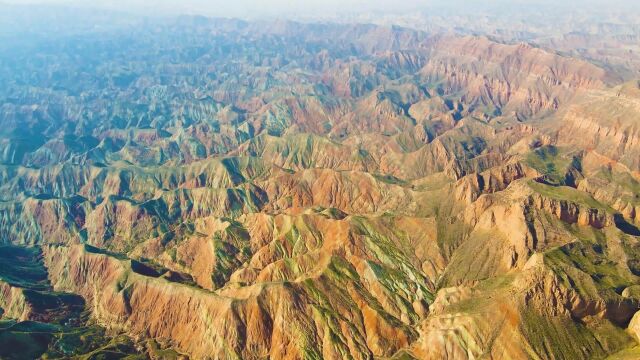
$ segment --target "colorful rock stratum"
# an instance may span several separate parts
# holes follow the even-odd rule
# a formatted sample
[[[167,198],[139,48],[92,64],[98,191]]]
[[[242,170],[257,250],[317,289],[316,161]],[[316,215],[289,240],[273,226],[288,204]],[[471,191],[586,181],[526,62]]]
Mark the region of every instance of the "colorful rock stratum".
[[[0,358],[174,359],[640,359],[640,83],[612,67],[522,43],[495,42],[485,37],[436,34],[390,26],[228,20],[182,17],[92,28],[90,36],[71,32],[35,36],[28,42],[7,34],[0,50]]]

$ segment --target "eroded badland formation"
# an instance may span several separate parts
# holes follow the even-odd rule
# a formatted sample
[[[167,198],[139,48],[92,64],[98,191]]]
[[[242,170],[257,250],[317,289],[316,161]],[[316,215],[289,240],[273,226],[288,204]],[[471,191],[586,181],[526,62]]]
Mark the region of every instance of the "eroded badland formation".
[[[156,24],[138,25],[137,32],[105,32],[96,38],[61,38],[39,48],[37,57],[21,46],[0,59],[0,309],[0,352],[3,358],[130,357],[214,359],[531,359],[639,358],[640,326],[640,83],[604,66],[521,43],[501,44],[480,36],[434,35],[404,28],[367,25],[314,25],[183,18]]]

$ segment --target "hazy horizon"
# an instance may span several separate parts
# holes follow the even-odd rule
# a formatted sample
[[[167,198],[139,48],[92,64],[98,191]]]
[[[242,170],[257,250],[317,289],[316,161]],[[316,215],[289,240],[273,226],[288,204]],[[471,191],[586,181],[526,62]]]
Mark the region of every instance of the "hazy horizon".
[[[446,0],[408,0],[400,2],[389,0],[311,0],[307,1],[277,0],[261,1],[255,0],[217,1],[191,0],[182,1],[178,4],[168,0],[151,1],[145,0],[133,0],[127,1],[99,0],[88,3],[77,0],[5,0],[0,3],[22,5],[55,5],[114,10],[149,15],[180,15],[184,14],[244,18],[271,17],[319,17],[348,15],[377,12],[398,14],[438,9],[466,12],[475,11],[493,11],[497,9],[523,7],[528,9],[544,11],[549,9],[588,10],[606,9],[611,10],[619,10],[639,7],[638,2],[631,0],[555,0],[491,0],[487,1],[475,0]]]

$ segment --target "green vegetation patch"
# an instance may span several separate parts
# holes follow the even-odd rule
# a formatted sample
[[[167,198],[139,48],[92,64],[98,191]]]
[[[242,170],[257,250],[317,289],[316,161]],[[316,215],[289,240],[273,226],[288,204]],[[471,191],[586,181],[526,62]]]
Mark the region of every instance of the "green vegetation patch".
[[[608,354],[622,349],[631,346],[632,339],[623,329],[615,327],[604,321],[598,323],[586,325],[582,323],[574,322],[571,318],[559,316],[555,317],[543,316],[531,309],[521,309],[522,319],[522,330],[527,340],[536,353],[534,357],[549,358],[552,353],[555,358],[567,360],[578,359],[592,359],[603,358]]]
[[[545,254],[545,263],[563,280],[565,287],[573,289],[585,298],[610,297],[618,298],[616,292],[634,284],[635,279],[617,263],[606,256],[606,247],[596,242],[590,243],[577,241],[550,251]]]
[[[544,184],[531,180],[528,183],[533,190],[542,195],[547,197],[559,200],[564,200],[576,203],[577,204],[584,205],[590,208],[609,210],[609,208],[602,204],[586,193],[568,186],[553,186]]]
[[[37,248],[29,248],[10,246],[0,246],[0,280],[1,280],[13,286],[35,290],[46,290],[50,288],[47,277],[47,272],[41,262],[42,252]]]
[[[563,150],[553,146],[545,146],[534,150],[527,155],[525,159],[525,163],[536,170],[545,175],[545,179],[549,182],[555,185],[567,185],[569,180],[567,176],[571,169],[580,169],[580,165],[579,161],[576,157],[566,154]]]

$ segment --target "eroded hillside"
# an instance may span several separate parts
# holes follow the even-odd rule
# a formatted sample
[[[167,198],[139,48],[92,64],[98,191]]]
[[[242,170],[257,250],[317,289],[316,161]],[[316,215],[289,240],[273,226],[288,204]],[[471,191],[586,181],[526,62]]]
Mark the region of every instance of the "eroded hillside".
[[[21,45],[0,57],[0,234],[2,263],[11,266],[0,272],[0,305],[4,319],[0,324],[0,342],[15,339],[22,326],[53,326],[33,354],[65,357],[60,340],[69,332],[90,332],[102,342],[76,344],[72,354],[132,354],[154,358],[187,356],[197,359],[442,359],[574,359],[637,355],[640,332],[640,204],[638,122],[640,118],[640,90],[637,82],[618,84],[619,75],[580,59],[564,57],[529,45],[500,44],[481,37],[437,36],[397,27],[235,21],[189,17],[139,25],[137,33],[109,31],[93,38],[69,35]]]

